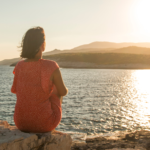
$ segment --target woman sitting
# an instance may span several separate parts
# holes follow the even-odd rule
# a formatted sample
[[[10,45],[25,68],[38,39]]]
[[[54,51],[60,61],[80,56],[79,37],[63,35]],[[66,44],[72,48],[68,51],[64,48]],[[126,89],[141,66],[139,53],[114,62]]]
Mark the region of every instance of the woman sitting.
[[[14,79],[12,87],[11,92],[16,94],[17,99],[15,109],[14,117],[14,121],[16,125],[21,131],[28,132],[35,132],[39,133],[48,132],[54,130],[58,125],[61,120],[62,115],[62,111],[61,104],[62,96],[66,95],[68,91],[64,84],[58,64],[54,61],[42,59],[42,53],[45,49],[45,34],[43,28],[39,27],[35,27],[37,28],[32,28],[28,30],[23,38],[21,45],[22,49],[20,57],[27,58],[18,62],[13,71],[14,75]]]

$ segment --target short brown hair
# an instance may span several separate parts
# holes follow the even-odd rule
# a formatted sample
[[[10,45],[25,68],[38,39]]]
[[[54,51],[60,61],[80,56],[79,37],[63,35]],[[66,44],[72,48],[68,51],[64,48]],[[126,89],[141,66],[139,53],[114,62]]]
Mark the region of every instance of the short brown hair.
[[[32,28],[28,30],[25,34],[22,39],[21,46],[22,49],[20,57],[23,58],[34,58],[37,53],[38,53],[40,46],[44,43],[45,39],[44,29],[40,27],[34,27],[36,28]]]

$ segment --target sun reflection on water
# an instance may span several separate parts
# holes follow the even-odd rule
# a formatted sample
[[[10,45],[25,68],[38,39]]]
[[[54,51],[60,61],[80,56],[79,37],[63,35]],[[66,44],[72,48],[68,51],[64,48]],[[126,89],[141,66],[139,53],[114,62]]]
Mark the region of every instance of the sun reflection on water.
[[[89,134],[95,134],[112,132],[117,131],[132,131],[139,130],[143,129],[150,130],[150,70],[127,70],[115,69],[111,70],[99,69],[93,70],[89,69],[85,70],[81,69],[77,70],[71,69],[63,69],[62,72],[65,82],[69,90],[69,93],[64,99],[62,106],[63,113],[61,122],[57,129],[61,131],[66,131],[81,132]],[[14,76],[10,73],[14,69],[9,67],[8,72],[4,73],[3,78],[0,78],[2,92],[0,94],[1,98],[0,105],[1,106],[0,113],[0,117],[2,120],[6,120],[12,125],[14,125],[13,118],[16,97],[10,93],[10,89],[5,87],[10,87],[13,77]]]
[[[133,116],[135,121],[139,123],[141,126],[150,125],[150,95],[150,70],[137,70],[135,71],[134,71],[132,75],[133,75],[134,79],[133,78],[133,83],[134,87],[137,92],[136,99],[137,97],[137,100],[133,99],[133,102],[136,107],[135,109],[136,113],[136,116]]]

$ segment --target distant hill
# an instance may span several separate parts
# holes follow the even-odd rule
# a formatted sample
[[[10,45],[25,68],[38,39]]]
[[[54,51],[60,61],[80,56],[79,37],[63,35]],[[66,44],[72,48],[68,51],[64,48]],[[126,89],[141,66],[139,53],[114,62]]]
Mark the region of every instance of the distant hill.
[[[21,58],[15,58],[11,59],[5,59],[1,61],[0,60],[0,65],[7,65],[16,64],[16,61],[17,63],[20,59],[21,61]],[[61,50],[55,50],[51,51],[43,53],[43,56],[50,55],[57,54],[61,53]]]
[[[107,52],[114,49],[110,48],[104,48],[106,49],[102,48],[84,48],[86,49],[82,48],[84,49],[78,49],[64,50],[58,50],[56,49],[52,51],[46,52],[43,53],[43,56],[51,55],[55,54],[66,53],[72,53],[87,52],[101,52],[102,53]]]
[[[150,55],[150,43],[121,43],[103,42],[93,42],[93,43],[82,45],[69,50],[60,50],[56,49],[52,51],[44,52],[43,54],[43,58],[45,58],[45,56],[55,55],[58,54],[62,54],[67,53],[65,54],[74,53],[118,53],[131,54],[135,54]],[[2,61],[0,61],[0,65],[10,65],[14,63],[15,63],[21,59],[19,58],[15,58],[11,59],[7,59]]]
[[[43,53],[43,56],[49,55],[58,54],[62,52],[63,52],[63,51],[56,49],[55,50],[46,52]]]
[[[150,69],[150,55],[129,54],[111,53],[60,53],[62,54],[49,55],[42,57],[45,59],[53,60],[57,62],[58,63],[60,67],[65,68],[101,68],[105,69],[109,68],[114,69]],[[15,63],[14,63],[13,66],[17,64]]]
[[[73,48],[72,50],[82,49],[97,48],[102,48],[100,49],[104,48],[102,49],[108,48],[112,48],[113,49],[127,47],[132,46],[141,47],[145,47],[150,48],[150,43],[120,43],[106,42],[94,42],[92,43],[83,45]]]
[[[9,65],[13,63],[17,62],[21,59],[19,58],[15,58],[11,59],[5,59],[1,61],[0,60],[0,65]]]
[[[55,60],[59,62],[84,62],[93,63],[101,65],[121,64],[136,64],[140,63],[145,64],[150,64],[150,55],[146,55],[130,54],[106,53],[67,53],[65,54],[60,54],[45,56],[44,58],[46,59]]]
[[[109,51],[110,54],[110,52],[115,53],[120,53],[133,54],[137,54],[150,55],[150,48],[141,47],[131,46],[130,47],[126,47],[122,48]]]
[[[132,46],[117,48],[85,48],[86,46],[85,47],[83,46],[69,50],[59,50],[55,49],[55,50],[43,53],[43,56],[51,55],[55,54],[66,53],[90,53],[88,52],[93,53],[122,53],[137,54],[148,54],[149,56],[150,52],[150,46],[149,48],[143,47]],[[140,42],[139,45],[142,45]],[[115,47],[119,47],[121,46],[117,46]],[[89,46],[92,47],[92,45]],[[114,44],[113,42],[112,45]]]

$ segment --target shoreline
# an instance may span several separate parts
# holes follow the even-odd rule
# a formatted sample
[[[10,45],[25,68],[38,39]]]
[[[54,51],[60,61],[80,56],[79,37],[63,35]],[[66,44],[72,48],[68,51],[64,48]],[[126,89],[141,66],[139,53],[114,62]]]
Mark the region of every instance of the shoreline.
[[[150,69],[150,65],[136,64],[128,64],[112,65],[102,65],[90,64],[89,66],[89,63],[83,63],[85,64],[81,63],[73,63],[67,62],[64,64],[65,63],[61,63],[57,62],[60,68],[71,69],[126,69],[133,70],[131,69],[135,70],[136,69],[141,70]],[[10,65],[10,67],[15,67],[15,65]],[[3,66],[5,66],[4,64]]]
[[[102,64],[100,64],[102,65],[93,63],[81,62],[62,62],[56,61],[58,64],[60,68],[76,69],[131,69],[129,70],[134,69],[142,70],[149,69],[150,69],[150,64],[104,64],[106,65]],[[16,65],[16,63],[12,64],[10,66],[12,67]]]
[[[81,69],[150,69],[150,63],[149,65],[145,64],[144,65],[142,64],[112,64],[114,65],[106,64],[104,65],[103,63],[103,65],[91,63],[81,62],[57,62],[60,67],[65,68]]]

